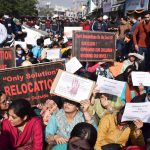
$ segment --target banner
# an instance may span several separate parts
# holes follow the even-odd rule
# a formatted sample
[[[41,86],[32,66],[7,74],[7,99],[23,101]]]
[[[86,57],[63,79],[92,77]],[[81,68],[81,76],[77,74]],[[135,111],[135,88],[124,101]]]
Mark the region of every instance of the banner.
[[[126,82],[118,81],[117,80],[109,79],[99,75],[97,81],[98,89],[100,92],[101,93],[105,93],[113,95],[120,97],[121,97],[121,96],[126,85]]]
[[[69,100],[77,102],[81,102],[79,101],[90,99],[90,97],[92,93],[93,89],[95,85],[95,82],[91,81],[93,80],[86,79],[70,73],[60,70],[59,70],[57,75],[53,83],[50,93],[55,94],[62,97],[67,98]]]
[[[106,0],[108,1],[104,1],[103,4],[103,11],[104,13],[109,12],[111,12],[112,6],[112,0]]]
[[[16,63],[15,58],[15,51],[13,49],[5,48],[1,49],[3,48],[0,48],[0,70],[4,70],[3,69],[15,67]]]
[[[126,6],[125,11],[136,10],[146,10],[144,11],[148,10],[148,8],[149,0],[126,0]]]
[[[7,69],[3,71],[0,71],[0,84],[2,89],[0,90],[4,90],[7,96],[9,96],[12,100],[14,99],[23,98],[28,99],[31,103],[32,104],[36,104],[40,102],[40,101],[44,101],[48,99],[49,97],[49,92],[51,88],[53,81],[58,71],[58,69],[60,69],[64,70],[65,68],[64,62],[60,61],[58,62],[54,62],[41,64],[23,67],[14,68],[10,69]]]
[[[115,43],[115,34],[113,33],[102,32],[84,31],[74,31],[73,34],[73,56],[77,57],[80,61],[98,61],[96,62],[105,61],[114,61],[115,57],[116,46]]]
[[[150,123],[150,110],[149,112],[150,108],[150,102],[145,102],[143,103],[126,103],[126,104],[123,116],[122,117],[122,122],[125,121],[133,121],[137,119],[139,119],[143,122],[148,123]]]

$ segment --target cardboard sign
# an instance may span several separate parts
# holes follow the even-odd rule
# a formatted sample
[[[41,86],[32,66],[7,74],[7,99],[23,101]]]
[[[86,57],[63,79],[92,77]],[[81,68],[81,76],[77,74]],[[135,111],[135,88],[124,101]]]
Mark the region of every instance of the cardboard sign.
[[[0,70],[2,70],[7,68],[11,68],[16,66],[15,56],[15,52],[13,49],[9,49],[5,48],[7,49],[2,48],[4,49],[0,48]]]
[[[140,86],[142,84],[144,86],[150,86],[150,73],[148,72],[142,72],[136,71],[131,73],[133,85],[136,86]]]
[[[119,81],[111,79],[109,79],[99,75],[97,81],[98,88],[100,91],[100,93],[105,93],[113,95],[120,97],[121,97],[121,96],[126,84],[126,82]]]
[[[133,121],[137,119],[139,119],[143,122],[148,123],[150,123],[150,110],[149,112],[150,108],[150,102],[146,102],[142,103],[126,103],[125,109],[124,112],[122,119],[122,121]]]
[[[102,32],[84,31],[74,31],[73,34],[73,56],[77,57],[80,61],[98,61],[96,62],[105,61],[114,61],[115,57],[116,46],[115,45],[116,41],[115,40],[115,34],[113,33]]]
[[[12,99],[24,98],[29,100],[31,103],[32,104],[36,104],[39,102],[47,100],[49,96],[49,92],[51,88],[53,81],[59,69],[65,69],[65,67],[64,62],[60,61],[58,62],[54,62],[41,64],[24,67],[13,68],[11,69],[7,69],[4,71],[0,71],[0,80],[1,90],[4,90],[7,96],[8,96]]]
[[[92,93],[93,89],[96,83],[88,79],[83,78],[73,74],[60,70],[59,70],[57,75],[53,83],[50,93],[52,93],[62,97],[67,98],[67,99],[72,101],[79,102],[83,100],[89,99]]]
[[[64,27],[64,34],[67,38],[71,38],[72,40],[73,35],[73,31],[82,30],[83,30],[83,27]]]

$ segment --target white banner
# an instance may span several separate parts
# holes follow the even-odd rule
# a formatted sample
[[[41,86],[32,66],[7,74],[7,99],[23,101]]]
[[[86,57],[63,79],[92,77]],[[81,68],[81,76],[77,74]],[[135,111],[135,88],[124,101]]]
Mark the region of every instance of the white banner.
[[[148,72],[132,72],[131,74],[132,78],[133,86],[139,86],[141,84],[144,86],[150,86],[150,73]]]
[[[119,81],[111,79],[109,79],[99,75],[97,81],[98,88],[100,91],[100,93],[105,93],[113,95],[120,97],[121,97],[124,87],[125,89],[126,82]]]
[[[123,116],[122,117],[122,122],[125,121],[133,121],[137,119],[139,119],[144,122],[146,123],[150,123],[150,102],[146,102],[142,103],[126,103],[126,104]]]

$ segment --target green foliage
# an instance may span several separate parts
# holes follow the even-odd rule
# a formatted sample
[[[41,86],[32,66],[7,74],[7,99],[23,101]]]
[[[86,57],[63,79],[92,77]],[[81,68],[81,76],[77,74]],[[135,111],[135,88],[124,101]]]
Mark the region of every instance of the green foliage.
[[[17,16],[25,16],[30,15],[28,16],[33,16],[37,15],[36,4],[37,4],[37,0],[0,0],[0,13],[9,14],[11,14]]]

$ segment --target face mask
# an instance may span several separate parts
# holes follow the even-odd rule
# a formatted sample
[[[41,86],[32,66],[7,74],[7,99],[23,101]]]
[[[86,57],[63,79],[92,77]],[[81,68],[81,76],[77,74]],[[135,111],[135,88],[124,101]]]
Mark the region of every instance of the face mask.
[[[17,53],[21,55],[23,52],[22,50],[18,50]]]

